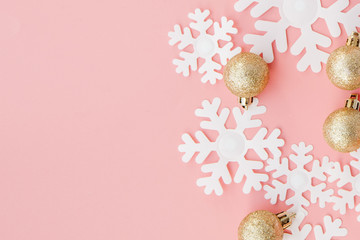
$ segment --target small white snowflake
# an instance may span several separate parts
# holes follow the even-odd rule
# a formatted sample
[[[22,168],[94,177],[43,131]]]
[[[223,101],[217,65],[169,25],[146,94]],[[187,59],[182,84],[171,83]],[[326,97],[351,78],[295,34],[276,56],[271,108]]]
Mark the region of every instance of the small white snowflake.
[[[250,128],[256,128],[262,126],[262,121],[258,119],[251,119],[255,116],[266,112],[265,106],[258,106],[258,99],[254,98],[254,102],[250,105],[248,110],[244,111],[237,107],[232,108],[232,114],[236,122],[236,127],[233,129],[228,129],[225,125],[231,112],[228,108],[224,108],[218,113],[221,101],[220,98],[216,98],[211,102],[206,100],[202,102],[202,108],[196,110],[195,115],[199,117],[208,118],[208,120],[203,120],[200,125],[202,129],[217,131],[218,135],[215,141],[210,140],[202,130],[195,133],[196,142],[189,134],[183,134],[182,139],[185,143],[179,146],[179,151],[184,153],[182,160],[188,163],[197,152],[195,160],[198,164],[202,164],[208,157],[211,152],[216,152],[219,158],[218,162],[204,164],[201,168],[202,172],[211,174],[208,176],[198,179],[197,184],[200,187],[205,187],[204,191],[207,195],[213,192],[218,195],[223,194],[223,188],[220,181],[222,180],[225,184],[231,184],[232,178],[228,169],[228,162],[234,162],[238,164],[238,168],[234,178],[234,182],[239,183],[244,179],[243,193],[249,193],[252,189],[259,191],[262,187],[261,183],[268,180],[268,175],[263,173],[258,173],[253,170],[263,169],[264,164],[262,160],[268,159],[268,154],[266,148],[274,157],[282,155],[278,147],[284,146],[284,141],[279,138],[281,132],[278,128],[274,130],[266,137],[269,131],[265,128],[260,128],[252,139],[248,139],[243,131]],[[250,149],[254,150],[261,160],[249,160],[244,157]]]
[[[318,240],[330,240],[334,238],[332,237],[342,237],[346,236],[348,232],[346,228],[341,228],[342,223],[341,219],[335,219],[333,222],[331,216],[327,215],[324,218],[324,222],[325,232],[323,232],[322,228],[320,225],[316,225],[314,228],[315,239]]]
[[[352,174],[349,165],[345,165],[342,170],[339,162],[332,163],[333,167],[329,173],[330,175],[328,179],[329,182],[333,182],[339,180],[336,185],[340,188],[348,184],[352,185],[351,186],[351,190],[339,189],[338,192],[338,196],[333,196],[332,201],[334,202],[333,209],[340,212],[343,216],[346,212],[348,206],[349,209],[355,209],[356,212],[360,212],[360,203],[355,207],[355,198],[360,196],[360,172],[359,174],[360,168],[360,149],[356,151],[349,154],[358,160],[350,161],[350,165],[359,172],[355,175]],[[356,218],[360,223],[360,215]]]
[[[174,25],[174,31],[168,34],[170,38],[169,43],[172,46],[178,43],[178,47],[181,51],[179,56],[183,59],[174,59],[173,62],[177,67],[175,72],[182,73],[185,77],[189,76],[189,68],[193,71],[199,70],[199,74],[204,74],[201,80],[203,83],[210,82],[211,84],[215,84],[217,79],[218,80],[222,79],[222,74],[218,72],[227,61],[237,54],[241,52],[241,48],[237,47],[233,49],[233,44],[231,41],[231,34],[235,34],[239,31],[233,27],[234,22],[224,17],[221,18],[221,24],[208,18],[210,11],[208,10],[201,11],[200,9],[196,9],[194,13],[190,13],[188,17],[195,22],[190,23],[190,28],[188,27],[181,29],[180,25]],[[221,64],[218,63],[213,60],[214,55],[219,55]],[[198,58],[204,59],[204,62],[198,70],[198,67]],[[218,46],[220,40],[227,42],[223,47]],[[184,49],[191,46],[193,50],[192,52],[185,51]],[[198,36],[194,39],[193,31],[198,31]],[[214,34],[209,34],[208,32],[212,26]]]
[[[264,189],[266,191],[265,198],[270,200],[272,204],[276,203],[278,199],[282,201],[286,200],[286,205],[293,205],[292,209],[296,212],[303,212],[306,216],[308,212],[303,208],[309,206],[310,202],[305,198],[304,193],[308,191],[310,192],[311,199],[311,203],[315,203],[318,201],[321,208],[325,207],[325,203],[329,202],[330,198],[333,193],[333,189],[324,190],[327,185],[323,182],[316,185],[312,185],[313,179],[317,179],[321,181],[326,181],[326,177],[325,173],[329,172],[331,165],[328,158],[324,157],[321,165],[319,160],[313,160],[313,156],[307,154],[314,149],[311,145],[306,146],[302,141],[299,145],[292,145],[292,150],[296,153],[290,155],[289,159],[284,157],[281,162],[280,157],[268,160],[268,165],[265,169],[269,172],[273,171],[273,177],[275,178],[286,177],[286,182],[284,183],[276,179],[271,182],[274,187],[265,184]],[[289,160],[296,164],[296,168],[290,171],[289,164]],[[312,162],[312,167],[311,171],[306,170],[304,166],[311,162]],[[288,190],[293,190],[294,195],[290,197],[286,197]]]
[[[316,32],[312,29],[312,25],[320,18],[324,19],[332,37],[339,37],[341,33],[340,22],[343,26],[349,36],[352,31],[356,31],[356,27],[360,27],[360,4],[358,4],[346,12],[342,11],[349,6],[349,0],[338,0],[327,8],[322,7],[321,0],[238,0],[235,5],[235,10],[241,12],[248,8],[253,2],[258,3],[252,8],[250,13],[252,17],[259,17],[272,8],[277,8],[281,17],[279,21],[275,22],[260,20],[256,21],[255,28],[260,31],[265,31],[264,35],[250,34],[244,35],[244,42],[253,45],[251,52],[259,54],[263,54],[264,59],[268,62],[272,62],[275,59],[272,44],[275,41],[277,50],[282,53],[288,50],[287,28],[292,27],[300,29],[301,35],[291,47],[290,50],[292,54],[297,56],[305,50],[305,54],[301,58],[297,65],[298,71],[304,71],[310,66],[313,72],[319,72],[321,69],[321,63],[325,63],[328,57],[328,53],[318,49],[317,45],[323,47],[329,47],[331,44],[331,39],[327,36]]]

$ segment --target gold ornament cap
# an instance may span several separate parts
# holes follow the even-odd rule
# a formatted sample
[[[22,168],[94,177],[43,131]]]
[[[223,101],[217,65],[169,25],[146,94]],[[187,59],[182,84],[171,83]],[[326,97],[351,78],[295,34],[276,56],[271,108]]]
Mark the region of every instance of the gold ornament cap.
[[[323,134],[326,141],[330,147],[337,151],[342,152],[351,152],[356,150],[360,148],[360,114],[359,109],[360,103],[358,99],[358,94],[352,94],[345,104],[345,107],[337,110],[330,114],[325,121],[323,127]]]
[[[259,56],[253,53],[244,52],[237,55],[230,59],[225,68],[224,75],[224,81],[228,89],[235,95],[239,98],[239,101],[243,108],[247,109],[249,104],[251,104],[253,100],[253,97],[257,95],[262,92],[265,88],[268,82],[269,76],[269,69],[267,63]]]
[[[282,240],[283,238],[284,229],[288,228],[291,225],[292,221],[295,217],[295,213],[282,212],[277,214],[274,214],[268,211],[264,210],[258,210],[247,215],[242,221],[238,229],[238,240]]]
[[[359,33],[353,32],[347,40],[346,45],[339,48],[333,51],[330,55],[327,62],[326,67],[326,71],[329,78],[334,85],[342,89],[347,90],[354,90],[360,87],[360,47],[359,49],[360,40]]]

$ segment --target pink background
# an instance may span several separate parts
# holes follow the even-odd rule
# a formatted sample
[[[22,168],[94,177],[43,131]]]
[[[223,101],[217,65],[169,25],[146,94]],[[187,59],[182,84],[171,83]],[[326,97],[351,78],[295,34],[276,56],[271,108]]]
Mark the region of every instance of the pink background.
[[[194,184],[200,175],[200,166],[194,163],[184,164],[177,149],[183,132],[194,133],[199,127],[200,120],[194,116],[194,111],[204,99],[222,98],[223,106],[232,107],[237,105],[235,97],[230,94],[221,80],[215,86],[200,83],[200,74],[192,73],[189,79],[177,74],[171,62],[178,54],[177,48],[168,46],[168,33],[176,23],[188,25],[187,14],[197,8],[210,9],[215,21],[224,15],[234,20],[239,32],[234,39],[235,44],[247,51],[251,48],[242,41],[243,34],[256,32],[248,10],[240,14],[233,10],[234,0],[163,0],[141,1],[107,0],[1,0],[0,5],[0,231],[0,240],[68,240],[169,239],[175,240],[192,239],[236,239],[238,222],[249,212],[258,209],[277,211],[286,209],[284,203],[274,206],[264,199],[262,191],[246,195],[241,192],[242,184],[225,185],[223,196],[207,196]],[[285,156],[290,153],[290,145],[302,141],[314,145],[314,156],[318,158],[327,155],[333,160],[350,161],[349,155],[337,153],[328,147],[322,137],[322,123],[329,113],[342,106],[349,93],[338,89],[329,82],[324,71],[316,74],[308,70],[303,73],[296,71],[296,64],[301,56],[292,56],[288,50],[285,54],[275,53],[275,62],[270,64],[271,76],[269,85],[259,97],[261,103],[269,109],[262,118],[267,129],[280,128],[287,145],[282,148]],[[327,206],[326,210],[312,205],[307,222],[314,224],[322,223],[322,215],[329,213],[334,217],[341,217],[349,231],[348,239],[358,239],[356,216],[352,211],[344,218]],[[323,20],[319,20],[313,29],[330,36]],[[290,45],[294,42],[301,31],[291,28],[288,32]],[[344,32],[340,38],[334,40],[329,52],[345,42],[346,36]],[[279,17],[276,13],[268,12],[263,19],[275,20]],[[326,1],[325,7],[329,5],[334,1]]]

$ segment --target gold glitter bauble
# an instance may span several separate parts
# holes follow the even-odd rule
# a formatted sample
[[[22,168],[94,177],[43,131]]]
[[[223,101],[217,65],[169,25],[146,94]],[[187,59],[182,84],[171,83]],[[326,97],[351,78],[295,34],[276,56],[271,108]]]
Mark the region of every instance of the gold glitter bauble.
[[[328,59],[326,66],[326,71],[329,78],[333,84],[342,89],[347,90],[354,90],[360,87],[360,54],[359,41],[359,37],[358,33],[353,33],[349,38],[346,46],[342,46],[331,53]]]
[[[227,64],[225,68],[224,75],[224,80],[227,87],[232,93],[240,98],[248,98],[253,97],[257,95],[264,90],[268,82],[269,75],[269,71],[267,63],[259,56],[255,54],[251,53],[243,52],[233,57]]]
[[[274,214],[268,211],[263,210],[259,210],[249,214],[243,220],[240,224],[238,231],[238,239],[241,240],[279,240],[283,239],[283,227],[281,222],[279,218]]]
[[[325,121],[323,128],[323,134],[325,139],[329,145],[331,147],[337,151],[342,152],[349,152],[357,150],[360,146],[360,112],[352,108],[345,107],[337,110],[330,114]]]

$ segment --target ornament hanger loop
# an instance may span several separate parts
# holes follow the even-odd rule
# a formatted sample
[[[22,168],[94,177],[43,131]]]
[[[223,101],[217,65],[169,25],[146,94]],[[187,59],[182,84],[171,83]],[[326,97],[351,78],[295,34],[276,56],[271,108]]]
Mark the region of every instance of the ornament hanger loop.
[[[360,106],[360,102],[358,96],[358,94],[351,94],[350,98],[346,100],[346,102],[345,107],[347,108],[351,108],[357,110],[359,110]]]
[[[348,38],[346,42],[347,47],[348,46],[352,46],[359,47],[360,43],[360,37],[358,32],[352,32],[352,33]]]
[[[279,219],[283,227],[283,229],[286,229],[291,226],[293,220],[296,216],[296,213],[291,212],[287,212],[283,211],[285,212],[281,212],[275,215],[279,218]]]

